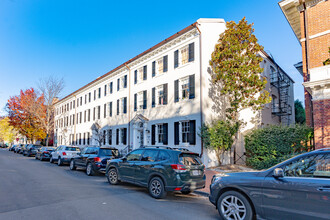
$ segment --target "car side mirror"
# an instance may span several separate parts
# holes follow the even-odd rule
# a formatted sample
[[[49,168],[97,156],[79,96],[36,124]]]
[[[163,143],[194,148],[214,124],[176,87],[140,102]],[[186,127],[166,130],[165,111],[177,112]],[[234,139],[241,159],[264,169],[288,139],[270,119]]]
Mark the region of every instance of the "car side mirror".
[[[284,177],[284,173],[282,168],[278,168],[274,169],[273,173],[273,177],[278,178]]]

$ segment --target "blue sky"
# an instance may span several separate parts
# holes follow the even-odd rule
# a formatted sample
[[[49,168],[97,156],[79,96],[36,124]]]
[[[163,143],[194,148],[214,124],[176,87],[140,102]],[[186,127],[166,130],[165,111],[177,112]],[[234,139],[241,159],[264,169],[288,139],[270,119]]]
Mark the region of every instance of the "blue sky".
[[[295,81],[295,97],[303,101],[303,93],[302,78],[293,65],[301,60],[301,47],[278,5],[278,0],[243,0],[233,1],[227,0],[181,1],[130,1],[83,0],[0,0],[0,115],[4,113],[3,109],[9,97],[19,94],[19,90],[37,86],[38,79],[51,75],[65,78],[65,88],[61,95],[63,97],[93,80],[180,30],[193,23],[200,18],[223,18],[227,21],[233,20],[237,22],[245,15],[249,23],[254,23],[255,32],[260,44],[265,47],[266,52],[271,53],[277,62]]]

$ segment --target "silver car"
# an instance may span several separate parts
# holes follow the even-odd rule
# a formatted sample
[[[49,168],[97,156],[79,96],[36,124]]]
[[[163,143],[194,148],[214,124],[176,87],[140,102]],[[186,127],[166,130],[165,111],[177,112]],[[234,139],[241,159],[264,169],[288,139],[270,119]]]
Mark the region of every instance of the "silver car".
[[[58,166],[60,166],[64,164],[65,163],[70,163],[71,159],[72,158],[76,156],[77,156],[80,151],[80,148],[75,146],[68,146],[62,145],[58,147],[57,147],[55,151],[51,153],[50,162],[50,163],[57,162]]]

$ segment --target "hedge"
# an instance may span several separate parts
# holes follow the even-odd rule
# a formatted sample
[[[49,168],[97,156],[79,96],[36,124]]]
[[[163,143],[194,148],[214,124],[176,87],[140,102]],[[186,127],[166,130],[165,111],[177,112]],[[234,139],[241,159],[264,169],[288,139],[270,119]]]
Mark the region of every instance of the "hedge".
[[[291,126],[283,126],[273,125],[258,129],[253,130],[245,136],[246,160],[247,165],[252,167],[256,169],[266,169],[280,162],[300,153],[311,150],[314,147],[310,145],[310,141],[313,136],[313,129],[305,125],[297,125]]]

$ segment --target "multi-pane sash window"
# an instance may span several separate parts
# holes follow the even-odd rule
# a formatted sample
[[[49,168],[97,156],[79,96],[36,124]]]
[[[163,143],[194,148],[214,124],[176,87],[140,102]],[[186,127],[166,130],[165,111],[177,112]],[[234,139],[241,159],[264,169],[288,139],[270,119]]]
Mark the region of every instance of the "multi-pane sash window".
[[[181,83],[181,98],[184,99],[190,98],[189,97],[189,79],[187,78],[183,78],[185,79],[182,79],[180,83]]]
[[[182,65],[188,63],[188,53],[189,49],[188,48],[188,44],[187,46],[183,47],[180,52],[181,52],[181,63]]]
[[[184,143],[188,143],[189,141],[189,123],[190,125],[189,121],[183,121],[182,123],[181,121],[182,129],[182,141],[180,142]]]
[[[163,72],[163,58],[162,58],[157,61],[158,67],[158,74],[162,74]]]
[[[163,143],[163,139],[164,133],[163,124],[159,124],[157,125],[158,137],[158,143]]]

